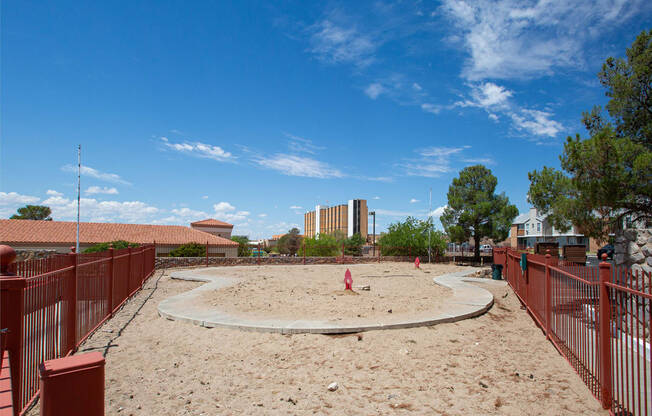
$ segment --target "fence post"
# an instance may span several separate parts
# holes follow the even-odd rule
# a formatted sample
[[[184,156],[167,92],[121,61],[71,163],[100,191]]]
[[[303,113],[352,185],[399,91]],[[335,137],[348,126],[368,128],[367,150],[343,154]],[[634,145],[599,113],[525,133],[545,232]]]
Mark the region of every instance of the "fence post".
[[[303,256],[303,265],[307,264],[306,263],[306,254],[305,243],[305,239],[302,239]]]
[[[207,240],[206,245],[206,260],[205,258],[206,267],[210,266],[209,265],[209,258],[208,254],[209,244]]]
[[[260,255],[261,257],[260,248],[260,243],[258,243],[257,246],[257,256],[256,254],[257,260],[257,264],[260,265]]]
[[[23,376],[22,368],[23,346],[24,293],[27,282],[25,278],[9,273],[8,268],[15,259],[16,253],[10,246],[0,245],[0,330],[7,329],[6,333],[2,334],[4,345],[10,356],[11,367],[12,403],[16,416],[20,410],[20,400],[22,396]]]
[[[114,266],[115,258],[114,248],[111,246],[109,249],[110,257],[109,270],[109,288],[108,292],[109,316],[112,317],[113,315],[113,296],[114,278],[115,264]]]
[[[548,249],[548,252],[545,257],[545,309],[546,319],[546,335],[547,339],[550,339],[552,313],[551,309],[552,301],[552,292],[550,270],[550,260],[551,256]]]
[[[127,285],[127,294],[125,298],[125,299],[129,297],[133,291],[131,287],[132,274],[133,262],[132,257],[133,259],[132,248],[133,247],[128,247],[128,252],[129,254],[128,258],[129,260],[128,264]]]
[[[606,253],[602,255],[602,261],[599,265],[600,284],[599,305],[599,332],[598,334],[599,344],[601,399],[603,408],[607,409],[611,408],[612,396],[612,374],[611,333],[610,329],[611,317],[611,311],[610,290],[606,283],[610,282],[611,271],[611,267],[610,263],[606,262]]]
[[[77,296],[78,274],[78,255],[75,253],[68,254],[72,260],[72,276],[68,296],[69,305],[68,306],[68,320],[67,324],[68,336],[68,351],[76,352],[77,348],[77,336],[76,332],[77,326]]]
[[[381,250],[380,248],[376,251],[378,251],[378,263],[382,262],[381,261]]]

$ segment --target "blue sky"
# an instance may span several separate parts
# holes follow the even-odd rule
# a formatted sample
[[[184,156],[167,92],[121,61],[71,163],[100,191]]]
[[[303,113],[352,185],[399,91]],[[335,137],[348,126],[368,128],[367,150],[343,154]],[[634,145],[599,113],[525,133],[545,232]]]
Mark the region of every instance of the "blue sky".
[[[182,224],[212,216],[235,224],[234,232],[259,239],[303,224],[303,213],[318,204],[339,204],[353,198],[367,198],[380,230],[410,214],[424,218],[428,212],[428,190],[432,187],[432,205],[436,215],[441,212],[451,180],[463,167],[482,162],[498,177],[498,186],[522,212],[527,209],[528,171],[547,165],[556,167],[565,137],[583,132],[580,113],[606,101],[595,74],[607,56],[621,56],[640,31],[652,27],[652,6],[644,1],[537,1],[292,2],[126,1],[81,3],[62,1],[52,2],[2,2],[1,23],[0,218],[6,218],[26,203],[50,205],[56,220],[73,220],[76,215],[76,146],[82,144],[82,220],[95,221]]]

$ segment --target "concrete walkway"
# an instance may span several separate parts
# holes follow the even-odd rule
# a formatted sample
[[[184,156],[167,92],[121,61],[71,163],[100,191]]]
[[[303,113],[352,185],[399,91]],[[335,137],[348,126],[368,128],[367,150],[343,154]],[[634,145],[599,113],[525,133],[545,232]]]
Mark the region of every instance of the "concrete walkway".
[[[248,319],[223,312],[198,303],[197,299],[203,292],[216,290],[235,284],[239,279],[227,277],[200,275],[192,270],[171,272],[170,278],[175,279],[204,282],[208,283],[189,291],[172,297],[161,302],[158,307],[159,315],[170,320],[186,321],[204,327],[220,327],[252,331],[288,334],[299,333],[319,333],[326,334],[351,333],[374,330],[407,328],[433,325],[457,321],[480,315],[487,311],[493,304],[493,295],[488,291],[469,283],[485,283],[505,286],[506,282],[487,279],[464,277],[480,269],[471,268],[468,270],[444,275],[433,278],[435,283],[452,289],[453,295],[445,300],[440,311],[434,313],[429,317],[390,323],[372,322],[365,324],[348,325],[344,322],[331,322],[314,320]]]

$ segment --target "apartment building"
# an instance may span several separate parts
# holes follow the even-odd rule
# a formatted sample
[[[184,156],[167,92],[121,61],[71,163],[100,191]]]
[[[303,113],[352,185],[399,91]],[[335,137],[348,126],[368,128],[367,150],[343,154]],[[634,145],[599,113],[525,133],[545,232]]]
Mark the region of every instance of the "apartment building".
[[[600,245],[595,239],[586,237],[578,231],[575,226],[566,232],[562,232],[554,228],[545,216],[539,215],[536,208],[530,208],[529,212],[521,214],[513,221],[510,232],[510,244],[512,248],[517,249],[533,248],[537,242],[557,242],[560,248],[566,245],[585,245],[588,251],[596,252]]]
[[[339,231],[349,236],[359,233],[363,239],[367,239],[368,221],[368,214],[367,201],[362,199],[349,200],[347,204],[342,204],[331,207],[319,205],[316,206],[314,211],[307,212],[304,216],[304,233],[306,237],[312,237],[318,234],[331,234]]]

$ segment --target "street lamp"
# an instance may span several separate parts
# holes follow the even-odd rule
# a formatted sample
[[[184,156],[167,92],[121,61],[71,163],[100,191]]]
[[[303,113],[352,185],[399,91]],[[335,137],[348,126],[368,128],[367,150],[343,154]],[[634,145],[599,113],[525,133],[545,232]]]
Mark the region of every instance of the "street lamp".
[[[372,211],[368,213],[369,216],[373,216],[373,254],[375,257],[376,253],[375,234],[375,223],[376,215],[375,211]]]

